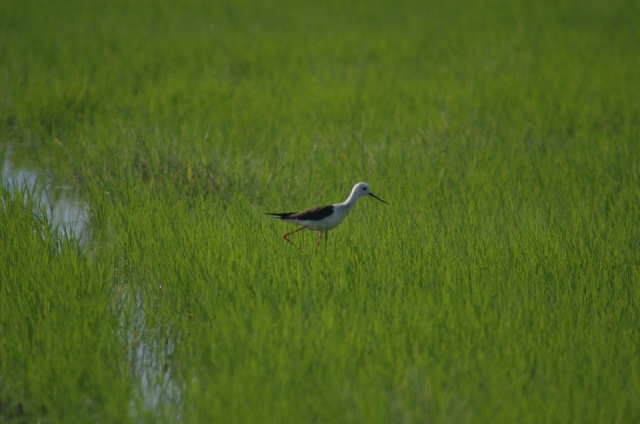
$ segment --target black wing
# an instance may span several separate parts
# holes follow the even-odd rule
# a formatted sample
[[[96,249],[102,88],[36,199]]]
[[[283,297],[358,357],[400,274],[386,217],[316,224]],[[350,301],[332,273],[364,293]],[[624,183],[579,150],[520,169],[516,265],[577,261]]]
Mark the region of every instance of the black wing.
[[[275,216],[281,219],[309,220],[314,221],[318,221],[322,219],[331,215],[334,209],[333,205],[328,205],[297,212],[279,213],[267,213],[267,215]]]

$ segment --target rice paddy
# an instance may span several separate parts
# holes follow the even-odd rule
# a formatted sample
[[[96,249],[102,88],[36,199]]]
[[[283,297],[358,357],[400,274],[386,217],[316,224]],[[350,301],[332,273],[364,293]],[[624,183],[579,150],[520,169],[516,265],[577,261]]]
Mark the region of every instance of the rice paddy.
[[[441,3],[375,1],[262,3],[251,0],[236,2],[43,2],[11,0],[0,4],[1,104],[0,147],[3,160],[0,211],[0,419],[10,422],[229,422],[453,423],[572,422],[632,423],[640,421],[640,55],[639,6],[630,1],[480,2],[465,0]],[[296,243],[313,252],[308,259],[280,238],[290,227],[262,213],[293,210],[340,201],[357,181],[366,181],[389,205],[358,204],[317,250],[315,232],[296,233]]]

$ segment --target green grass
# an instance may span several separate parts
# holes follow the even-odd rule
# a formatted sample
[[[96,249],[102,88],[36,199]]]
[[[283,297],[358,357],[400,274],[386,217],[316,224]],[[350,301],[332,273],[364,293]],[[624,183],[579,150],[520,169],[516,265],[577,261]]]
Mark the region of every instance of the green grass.
[[[0,195],[0,418],[10,422],[575,422],[640,422],[640,55],[639,6],[630,1],[544,1],[529,5],[505,1],[436,3],[372,1],[263,4],[249,0],[238,2],[43,2],[11,0],[0,4],[1,146],[13,165],[39,170],[53,181],[74,186],[89,206],[88,242],[62,231],[38,201],[38,192],[3,180]],[[294,240],[312,255],[307,260],[279,237],[292,226],[264,217],[262,212],[291,210],[344,199],[356,181],[366,181],[390,206],[364,198],[315,253],[315,233],[295,234]]]

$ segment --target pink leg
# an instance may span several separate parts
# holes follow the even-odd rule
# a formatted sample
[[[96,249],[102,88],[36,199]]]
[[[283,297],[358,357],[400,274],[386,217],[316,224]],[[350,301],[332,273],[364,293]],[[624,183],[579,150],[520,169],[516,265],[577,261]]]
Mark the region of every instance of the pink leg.
[[[308,257],[308,255],[302,251],[299,247],[292,243],[287,237],[297,232],[302,230],[307,229],[306,225],[295,230],[285,234],[282,236],[284,240],[285,240],[293,246],[299,251],[303,254]]]
[[[317,246],[321,246],[320,245],[322,239],[323,233],[322,231],[320,232],[319,233],[319,237],[317,242]]]

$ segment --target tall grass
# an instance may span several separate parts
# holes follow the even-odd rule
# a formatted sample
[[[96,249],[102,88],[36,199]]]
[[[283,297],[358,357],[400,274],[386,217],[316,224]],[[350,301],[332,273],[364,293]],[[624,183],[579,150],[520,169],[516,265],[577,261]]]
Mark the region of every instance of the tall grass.
[[[0,412],[4,419],[29,417],[30,422],[41,416],[56,421],[92,420],[97,417],[104,420],[116,419],[122,415],[121,407],[128,401],[131,390],[129,379],[120,370],[127,365],[122,360],[122,353],[125,349],[124,341],[118,337],[119,327],[118,318],[113,312],[115,301],[113,297],[112,261],[102,255],[98,261],[88,257],[77,240],[62,235],[62,231],[51,223],[45,210],[33,202],[34,192],[3,184],[0,232],[2,263],[2,300],[0,380],[2,382]]]
[[[0,337],[0,415],[6,420],[192,422],[633,422],[640,420],[639,253],[640,192],[638,6],[631,2],[449,2],[445,5],[376,1],[262,4],[248,1],[230,3],[114,2],[65,3],[5,2],[0,7],[2,67],[2,136],[13,161],[36,166],[77,187],[89,204],[89,243],[59,233],[35,200],[33,192],[2,185]],[[355,182],[365,180],[390,206],[364,199],[317,250],[314,233],[296,233],[294,241],[310,254],[308,260],[279,237],[291,227],[261,215],[267,211],[291,210],[344,199]]]

